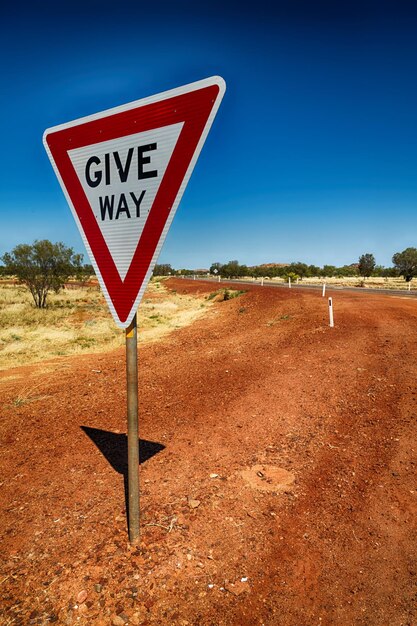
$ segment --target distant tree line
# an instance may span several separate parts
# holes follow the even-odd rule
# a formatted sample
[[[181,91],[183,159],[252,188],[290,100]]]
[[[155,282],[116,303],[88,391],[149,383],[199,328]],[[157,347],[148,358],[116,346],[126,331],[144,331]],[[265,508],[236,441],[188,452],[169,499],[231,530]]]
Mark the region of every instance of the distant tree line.
[[[320,277],[327,278],[334,277],[338,278],[360,276],[364,278],[369,277],[394,277],[403,276],[407,282],[417,275],[417,248],[408,248],[402,252],[395,253],[392,259],[393,267],[386,267],[376,264],[374,254],[366,253],[360,256],[357,262],[349,265],[337,266],[327,264],[322,267],[307,264],[299,261],[286,264],[266,264],[255,266],[248,266],[244,264],[240,264],[238,260],[232,260],[227,263],[213,262],[208,270],[211,275],[219,275],[224,278],[258,277],[271,278],[279,277],[285,279],[289,277],[302,279],[313,277]],[[176,270],[169,264],[155,265],[153,275],[157,276],[180,275],[190,275],[197,274],[199,270],[181,269]]]
[[[3,264],[0,268],[0,276],[14,278],[27,286],[31,293],[36,306],[45,309],[48,292],[53,291],[58,292],[70,277],[85,283],[95,273],[91,264],[83,264],[83,255],[74,253],[73,249],[59,242],[54,244],[46,239],[29,244],[20,244],[0,258]],[[338,267],[331,265],[320,267],[300,262],[293,262],[289,264],[267,264],[256,266],[248,266],[233,260],[223,264],[219,262],[212,263],[209,270],[210,274],[227,278],[252,277],[301,279],[312,277],[337,277],[360,276],[364,278],[372,276],[385,277],[403,276],[407,282],[417,275],[417,248],[410,247],[392,256],[393,267],[386,268],[376,264],[373,253],[365,253],[359,257],[358,263]],[[175,270],[170,264],[160,264],[155,266],[153,274],[157,276],[183,275],[187,276],[203,272],[198,270],[182,269]]]
[[[190,276],[199,273],[198,270],[186,269],[185,268],[179,269],[175,269],[169,264],[156,264],[153,271],[153,276],[174,276],[181,275]]]
[[[403,276],[407,282],[417,275],[417,248],[408,248],[402,252],[393,255],[393,267],[385,267],[381,265],[377,265],[373,254],[367,253],[360,256],[358,262],[349,265],[337,266],[327,264],[322,267],[307,264],[299,261],[286,264],[265,264],[257,266],[241,265],[236,259],[224,264],[216,262],[211,265],[209,272],[227,278],[236,278],[245,276],[270,278],[279,277],[285,279],[289,277],[302,279],[312,277],[352,277],[356,276],[369,277],[392,277]]]
[[[246,276],[251,277],[257,277],[272,278],[279,277],[286,280],[288,277],[301,279],[315,277],[335,277],[374,276],[393,277],[399,275],[397,268],[393,267],[387,268],[375,265],[369,274],[367,268],[360,268],[359,263],[350,265],[346,265],[338,267],[333,265],[325,265],[321,267],[300,262],[293,262],[287,265],[279,264],[281,265],[270,264],[255,266],[240,265],[237,260],[224,264],[214,262],[210,268],[210,273],[220,275],[226,278],[234,278]]]
[[[232,260],[227,263],[213,262],[208,271],[212,275],[220,276],[224,278],[258,277],[271,278],[279,277],[286,280],[290,277],[302,279],[312,277],[337,277],[341,278],[358,276],[367,277],[394,277],[403,276],[408,282],[413,276],[417,276],[417,248],[408,248],[402,252],[393,255],[393,267],[386,267],[376,264],[374,254],[366,253],[360,256],[357,263],[342,266],[326,265],[322,267],[307,264],[299,261],[286,264],[265,264],[257,266],[249,266],[240,263],[236,260]],[[168,276],[183,275],[188,276],[199,273],[199,270],[184,269],[175,269],[169,264],[156,264],[153,272],[153,276]]]

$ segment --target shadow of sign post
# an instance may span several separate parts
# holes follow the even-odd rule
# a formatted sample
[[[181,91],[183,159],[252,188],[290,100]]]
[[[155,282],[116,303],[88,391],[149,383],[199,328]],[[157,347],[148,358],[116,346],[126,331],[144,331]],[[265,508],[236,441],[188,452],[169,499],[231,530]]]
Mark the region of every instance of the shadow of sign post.
[[[129,521],[128,475],[128,442],[127,435],[122,433],[116,433],[86,426],[80,426],[83,431],[96,446],[114,470],[123,476],[127,519]],[[139,439],[139,464],[142,464],[163,450],[165,446],[159,443],[141,439]]]

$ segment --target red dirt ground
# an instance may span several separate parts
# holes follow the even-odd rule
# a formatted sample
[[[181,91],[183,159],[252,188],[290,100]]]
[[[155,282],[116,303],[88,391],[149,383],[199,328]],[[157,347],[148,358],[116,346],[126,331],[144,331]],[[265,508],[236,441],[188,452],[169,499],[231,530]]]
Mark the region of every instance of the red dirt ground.
[[[328,328],[327,300],[314,292],[248,286],[246,295],[214,305],[205,318],[139,350],[140,436],[149,443],[142,445],[141,484],[141,543],[132,549],[127,542],[124,485],[126,433],[124,351],[67,358],[1,373],[1,487],[2,561],[1,584],[3,625],[87,625],[272,626],[353,625],[410,626],[417,623],[416,460],[417,301],[404,298],[338,292],[334,297],[335,329]],[[170,279],[170,288],[202,297],[213,291],[213,284]]]

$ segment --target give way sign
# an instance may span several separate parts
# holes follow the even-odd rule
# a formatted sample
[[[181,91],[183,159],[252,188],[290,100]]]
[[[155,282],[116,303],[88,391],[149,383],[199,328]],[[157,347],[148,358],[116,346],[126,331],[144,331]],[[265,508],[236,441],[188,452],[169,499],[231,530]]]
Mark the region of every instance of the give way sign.
[[[118,326],[125,329],[130,325],[151,275],[171,223],[225,91],[225,83],[221,77],[213,77],[45,130],[43,139],[45,147],[76,221],[112,314]]]

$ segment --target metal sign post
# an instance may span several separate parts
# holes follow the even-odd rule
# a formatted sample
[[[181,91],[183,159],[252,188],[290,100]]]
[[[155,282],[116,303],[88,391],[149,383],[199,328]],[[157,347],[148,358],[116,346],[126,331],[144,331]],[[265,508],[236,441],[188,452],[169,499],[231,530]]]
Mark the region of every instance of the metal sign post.
[[[128,513],[129,539],[132,544],[136,544],[139,539],[139,453],[138,420],[138,375],[137,352],[137,318],[135,314],[130,325],[126,330],[126,363],[127,385],[127,410],[128,432]]]

